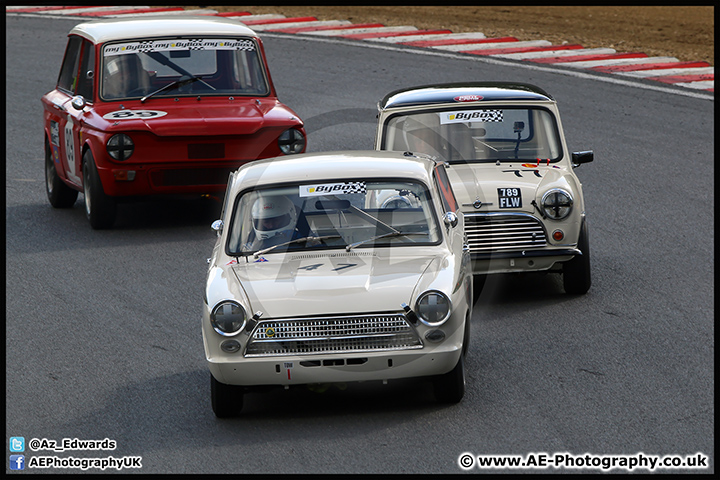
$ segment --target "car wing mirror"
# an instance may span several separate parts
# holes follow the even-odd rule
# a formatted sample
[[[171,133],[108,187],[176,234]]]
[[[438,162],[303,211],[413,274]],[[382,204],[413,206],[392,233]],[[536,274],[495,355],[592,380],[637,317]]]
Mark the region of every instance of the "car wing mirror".
[[[77,95],[72,98],[71,103],[72,107],[77,110],[81,110],[85,107],[86,103],[85,98],[81,95]]]
[[[573,169],[577,167],[581,164],[593,162],[594,158],[594,153],[591,149],[590,151],[572,152],[572,163]]]
[[[443,217],[444,224],[445,224],[448,229],[456,227],[458,223],[458,216],[453,212],[446,212]]]
[[[221,220],[215,220],[211,225],[212,230],[216,232],[218,237],[221,236],[223,230],[224,224],[225,223]]]

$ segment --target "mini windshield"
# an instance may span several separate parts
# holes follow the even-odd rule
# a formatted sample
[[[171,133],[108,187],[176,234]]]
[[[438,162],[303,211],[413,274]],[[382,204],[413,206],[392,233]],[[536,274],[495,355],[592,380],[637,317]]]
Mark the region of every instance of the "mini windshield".
[[[323,183],[310,183],[248,191],[240,196],[235,203],[231,221],[227,252],[232,255],[257,255],[288,251],[328,249],[344,249],[349,251],[355,248],[412,246],[439,244],[441,236],[430,196],[425,186],[415,182],[391,180],[385,181],[372,181],[352,180]]]
[[[103,47],[101,90],[103,100],[115,100],[131,98],[146,98],[167,96],[202,95],[262,96],[269,94],[269,87],[255,40],[246,38],[222,39],[211,38],[191,39],[172,39],[137,41],[108,44]]]
[[[535,162],[539,159],[552,162],[559,160],[563,154],[555,118],[549,111],[541,108],[507,108],[503,107],[475,108],[469,109],[449,109],[394,115],[389,118],[382,133],[382,150],[408,151],[432,155],[451,163],[481,161],[530,161]]]

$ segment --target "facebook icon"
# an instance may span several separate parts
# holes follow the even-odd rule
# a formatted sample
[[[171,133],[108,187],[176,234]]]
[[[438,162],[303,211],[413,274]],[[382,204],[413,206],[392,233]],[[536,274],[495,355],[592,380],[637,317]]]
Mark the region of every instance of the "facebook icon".
[[[24,455],[11,455],[10,458],[10,469],[13,470],[24,470],[25,463],[25,459]]]

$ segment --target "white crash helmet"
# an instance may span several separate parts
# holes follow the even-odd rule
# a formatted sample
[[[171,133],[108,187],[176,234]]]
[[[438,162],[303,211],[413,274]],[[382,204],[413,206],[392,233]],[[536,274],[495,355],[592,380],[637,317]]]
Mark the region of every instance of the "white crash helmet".
[[[253,223],[253,228],[257,239],[267,239],[286,232],[292,232],[296,224],[297,218],[297,213],[294,205],[286,196],[269,196],[258,198],[254,203],[251,212]]]

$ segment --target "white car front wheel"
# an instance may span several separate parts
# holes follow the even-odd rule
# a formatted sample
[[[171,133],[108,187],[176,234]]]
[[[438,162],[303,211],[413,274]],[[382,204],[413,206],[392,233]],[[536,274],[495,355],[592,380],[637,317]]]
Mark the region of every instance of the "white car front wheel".
[[[460,355],[459,359],[455,367],[449,372],[433,379],[434,394],[437,400],[442,403],[453,404],[460,402],[464,395],[466,382],[464,364],[464,355]]]
[[[224,384],[216,380],[211,373],[211,394],[212,408],[215,414],[219,418],[226,418],[238,416],[243,407],[244,393],[243,387]]]

